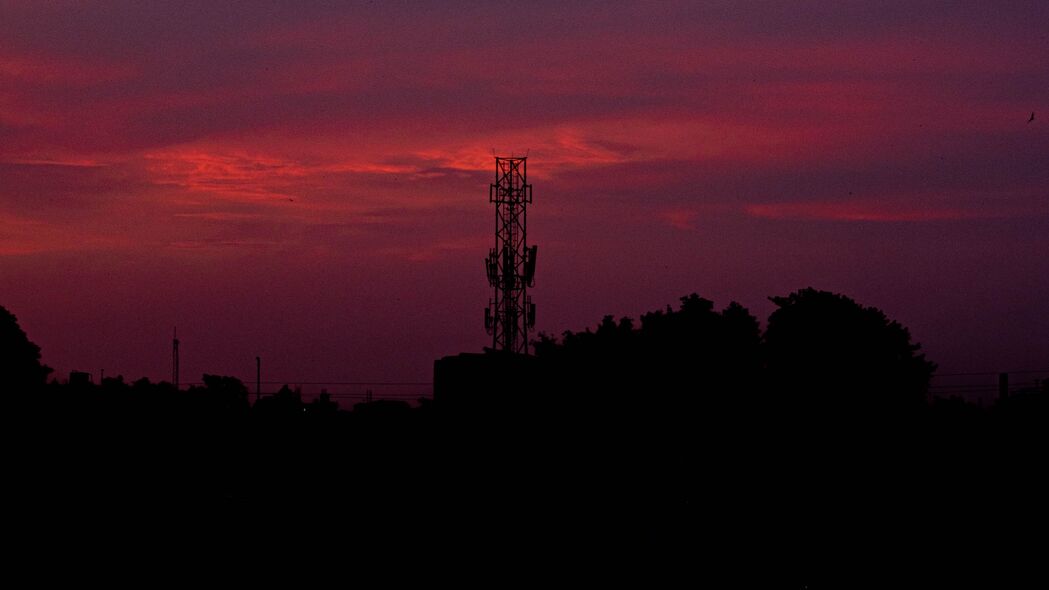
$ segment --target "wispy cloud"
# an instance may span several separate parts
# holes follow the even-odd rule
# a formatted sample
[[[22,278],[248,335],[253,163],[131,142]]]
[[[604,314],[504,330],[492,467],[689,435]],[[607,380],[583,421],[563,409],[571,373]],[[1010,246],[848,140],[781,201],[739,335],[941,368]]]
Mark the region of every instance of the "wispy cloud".
[[[432,302],[392,304],[383,288],[436,291],[465,309],[464,285],[482,281],[478,259],[489,247],[492,213],[486,199],[493,154],[530,155],[529,176],[536,187],[534,237],[562,254],[549,260],[552,321],[573,326],[604,313],[592,305],[637,312],[640,289],[691,290],[711,280],[765,295],[760,277],[827,277],[844,282],[857,267],[887,283],[900,272],[894,263],[873,258],[836,268],[832,254],[868,253],[871,235],[908,234],[910,253],[942,253],[964,247],[966,232],[983,227],[981,249],[967,254],[966,281],[983,265],[998,273],[993,284],[1023,284],[1044,295],[1045,258],[1016,256],[1014,267],[998,264],[1004,253],[1035,251],[1045,236],[1048,139],[1042,117],[1027,125],[1030,111],[1049,111],[1049,40],[1043,32],[1049,9],[1045,2],[960,3],[946,12],[938,2],[889,1],[873,11],[864,3],[776,2],[544,3],[541,11],[493,11],[486,3],[343,3],[277,0],[262,10],[231,10],[215,3],[127,3],[5,2],[0,36],[0,252],[31,267],[60,253],[105,271],[84,272],[85,292],[101,293],[115,277],[132,292],[166,281],[161,275],[207,275],[206,287],[186,299],[189,309],[265,276],[264,286],[297,298],[312,276],[311,294],[339,292],[333,310],[366,310],[351,333],[382,333],[392,317],[430,313]],[[40,314],[62,296],[58,287],[43,283],[24,297]],[[951,260],[940,260],[931,276],[945,285],[958,278]],[[421,262],[440,262],[442,274],[420,278]],[[296,320],[324,331],[313,309]],[[464,327],[459,340],[439,340],[451,350],[473,337]],[[370,357],[360,365],[387,366],[389,358]],[[819,240],[807,241],[801,227],[819,232]],[[341,350],[361,350],[347,335]],[[271,301],[261,311],[284,317]],[[783,252],[791,252],[789,269],[778,263]],[[3,289],[20,288],[4,274]],[[509,47],[506,30],[521,32]],[[571,293],[602,292],[600,300]],[[161,263],[173,257],[178,273]]]
[[[942,209],[932,208],[919,208],[880,203],[862,202],[829,203],[824,202],[801,202],[777,204],[754,204],[745,206],[744,210],[749,215],[762,218],[784,220],[813,220],[871,222],[921,222],[987,218],[1001,216],[984,211],[968,210],[953,208]]]

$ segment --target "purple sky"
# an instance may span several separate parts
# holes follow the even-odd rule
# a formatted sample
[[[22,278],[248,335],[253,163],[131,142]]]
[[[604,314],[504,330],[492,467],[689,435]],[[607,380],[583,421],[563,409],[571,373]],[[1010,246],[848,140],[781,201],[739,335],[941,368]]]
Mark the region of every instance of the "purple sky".
[[[539,330],[557,333],[594,324],[605,314],[637,316],[695,291],[723,306],[736,299],[764,321],[772,307],[765,298],[809,286],[842,292],[906,324],[943,372],[1049,369],[1049,3],[1043,2],[571,2],[377,2],[344,9],[325,2],[0,2],[0,304],[11,310],[60,375],[73,369],[156,378],[169,377],[171,327],[180,328],[183,382],[207,372],[252,377],[256,354],[265,358],[266,379],[294,381],[429,380],[435,357],[479,349],[488,342],[481,319],[489,294],[482,261],[494,238],[487,186],[493,175],[492,153],[528,152],[535,202],[529,218],[530,240],[541,248],[535,290]]]

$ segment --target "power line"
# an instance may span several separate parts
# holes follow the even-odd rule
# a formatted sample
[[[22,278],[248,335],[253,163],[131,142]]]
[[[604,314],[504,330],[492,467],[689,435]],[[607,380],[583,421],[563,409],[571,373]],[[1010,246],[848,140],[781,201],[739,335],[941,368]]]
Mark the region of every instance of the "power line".
[[[1029,370],[1007,371],[985,372],[974,372],[952,373],[937,373],[933,374],[933,377],[969,376],[987,376],[998,375],[1002,373],[1015,374],[1024,374],[1049,373],[1049,369],[1043,369],[1041,370]]]
[[[364,382],[363,381],[355,382],[316,381],[312,382],[306,381],[284,380],[276,381],[262,381],[261,384],[278,385],[286,384],[291,385],[343,385],[366,386],[413,386],[432,385],[432,382],[386,382],[382,381]]]
[[[346,382],[324,381],[314,381],[277,380],[273,381],[258,381],[263,385],[279,385],[298,386],[309,385],[313,386],[322,385],[353,386],[432,386],[434,382]],[[186,385],[203,385],[205,382],[191,382]]]

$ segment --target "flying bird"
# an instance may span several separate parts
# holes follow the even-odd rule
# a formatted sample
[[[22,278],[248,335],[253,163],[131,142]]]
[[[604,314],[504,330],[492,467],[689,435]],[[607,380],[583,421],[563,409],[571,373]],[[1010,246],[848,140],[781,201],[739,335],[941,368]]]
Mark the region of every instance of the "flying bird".
[[[1032,112],[1029,119],[1027,123],[1029,123],[1033,121],[1035,117],[1035,113],[1033,112]]]

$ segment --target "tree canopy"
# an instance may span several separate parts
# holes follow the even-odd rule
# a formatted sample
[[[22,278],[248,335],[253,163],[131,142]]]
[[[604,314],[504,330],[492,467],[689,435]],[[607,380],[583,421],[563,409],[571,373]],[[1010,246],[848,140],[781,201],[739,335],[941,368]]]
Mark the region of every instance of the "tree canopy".
[[[23,392],[43,386],[52,369],[40,363],[40,348],[30,340],[19,325],[16,316],[0,305],[0,386],[15,392]]]
[[[899,409],[921,406],[936,364],[926,360],[919,344],[912,343],[909,331],[875,307],[866,307],[843,295],[807,288],[785,296],[769,298],[779,307],[771,315],[763,335],[756,317],[735,301],[719,312],[713,302],[694,293],[681,298],[680,306],[642,315],[639,329],[630,318],[605,317],[594,331],[565,332],[560,340],[543,334],[535,344],[536,357],[554,365],[558,380],[572,388],[610,393],[625,392],[705,398],[703,403],[721,403],[723,396],[753,396],[823,413],[876,406]]]
[[[764,336],[769,383],[781,392],[793,394],[798,401],[806,401],[828,409],[845,403],[914,406],[922,403],[936,365],[926,360],[919,343],[912,343],[909,331],[899,323],[888,318],[880,309],[864,306],[843,295],[807,288],[783,297],[769,298],[779,307],[770,316]]]

